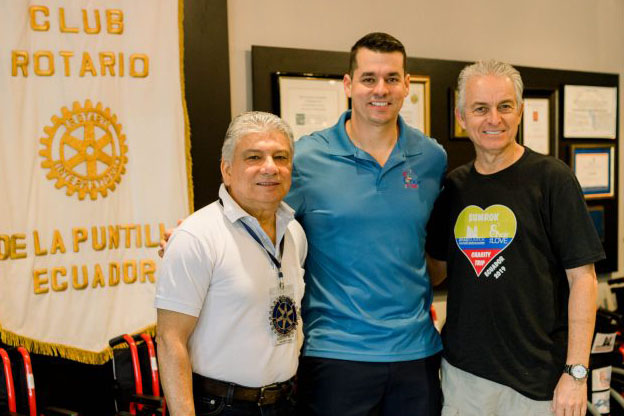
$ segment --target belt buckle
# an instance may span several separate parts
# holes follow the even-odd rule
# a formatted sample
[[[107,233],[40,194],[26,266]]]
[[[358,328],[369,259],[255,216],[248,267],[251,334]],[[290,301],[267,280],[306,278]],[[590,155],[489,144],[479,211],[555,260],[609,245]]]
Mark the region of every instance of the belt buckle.
[[[260,387],[260,392],[257,404],[259,407],[263,406],[264,394],[265,390],[270,390],[275,388],[278,386],[276,382],[272,384]]]

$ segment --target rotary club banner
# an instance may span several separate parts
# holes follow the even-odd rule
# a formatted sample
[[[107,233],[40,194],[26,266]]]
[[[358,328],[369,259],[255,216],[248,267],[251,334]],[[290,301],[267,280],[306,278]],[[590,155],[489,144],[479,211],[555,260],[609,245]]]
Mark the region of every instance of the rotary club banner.
[[[189,213],[191,201],[189,142],[183,91],[182,50],[182,0],[0,0],[0,335],[3,343],[25,346],[32,351],[97,364],[109,360],[108,340],[120,334],[154,330],[155,312],[153,307],[154,285],[158,263],[157,246],[164,230]]]

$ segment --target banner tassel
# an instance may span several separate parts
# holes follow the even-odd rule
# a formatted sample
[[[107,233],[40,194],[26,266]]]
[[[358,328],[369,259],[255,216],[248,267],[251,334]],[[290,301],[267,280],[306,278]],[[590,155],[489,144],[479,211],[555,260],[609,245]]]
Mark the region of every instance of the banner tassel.
[[[4,344],[15,347],[22,346],[27,349],[30,353],[63,358],[86,364],[97,365],[101,365],[106,364],[112,358],[113,350],[109,347],[99,352],[89,351],[61,344],[50,343],[37,340],[13,333],[4,329],[0,326],[0,339]],[[153,337],[156,333],[156,325],[151,325],[132,334],[146,333]],[[127,348],[127,344],[122,344],[114,348]]]

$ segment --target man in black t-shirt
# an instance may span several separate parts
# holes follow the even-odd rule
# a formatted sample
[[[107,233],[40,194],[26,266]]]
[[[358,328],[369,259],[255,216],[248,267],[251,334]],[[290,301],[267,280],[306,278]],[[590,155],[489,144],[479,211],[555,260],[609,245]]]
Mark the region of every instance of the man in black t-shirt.
[[[448,276],[447,321],[442,335],[445,349],[442,367],[443,415],[524,415],[533,414],[584,415],[586,408],[588,362],[596,308],[596,278],[593,263],[604,258],[603,249],[589,216],[579,184],[570,169],[559,160],[538,154],[516,142],[515,138],[522,115],[522,80],[517,70],[504,62],[486,61],[467,66],[458,77],[459,98],[455,116],[468,133],[476,151],[476,160],[449,173],[430,220],[427,247],[433,284]]]

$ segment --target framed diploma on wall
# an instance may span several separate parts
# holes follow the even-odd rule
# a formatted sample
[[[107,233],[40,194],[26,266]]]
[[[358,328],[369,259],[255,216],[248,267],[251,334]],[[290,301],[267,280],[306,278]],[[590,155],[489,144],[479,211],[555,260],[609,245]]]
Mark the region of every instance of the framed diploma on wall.
[[[550,154],[549,110],[549,102],[547,98],[526,98],[524,101],[523,124],[522,133],[523,144],[535,151],[546,155]]]
[[[586,86],[580,85],[564,85],[564,117],[563,132],[565,138],[583,138],[616,139],[617,114],[617,87]]]
[[[558,89],[545,90],[533,89],[525,89],[524,94],[524,104],[523,119],[519,131],[519,142],[537,152],[547,155],[556,156],[558,151],[557,124]]]
[[[408,95],[405,99],[400,113],[406,123],[415,128],[419,129],[427,135],[430,135],[430,76],[425,76],[414,75],[410,77],[410,89]]]
[[[613,198],[615,194],[615,163],[614,156],[615,146],[610,144],[602,145],[590,145],[581,144],[571,146],[571,166],[580,184],[586,199]]]
[[[291,126],[296,141],[303,136],[329,127],[335,124],[342,113],[348,109],[348,100],[343,88],[342,75],[330,75],[283,73],[274,73],[279,101],[279,115]]]

